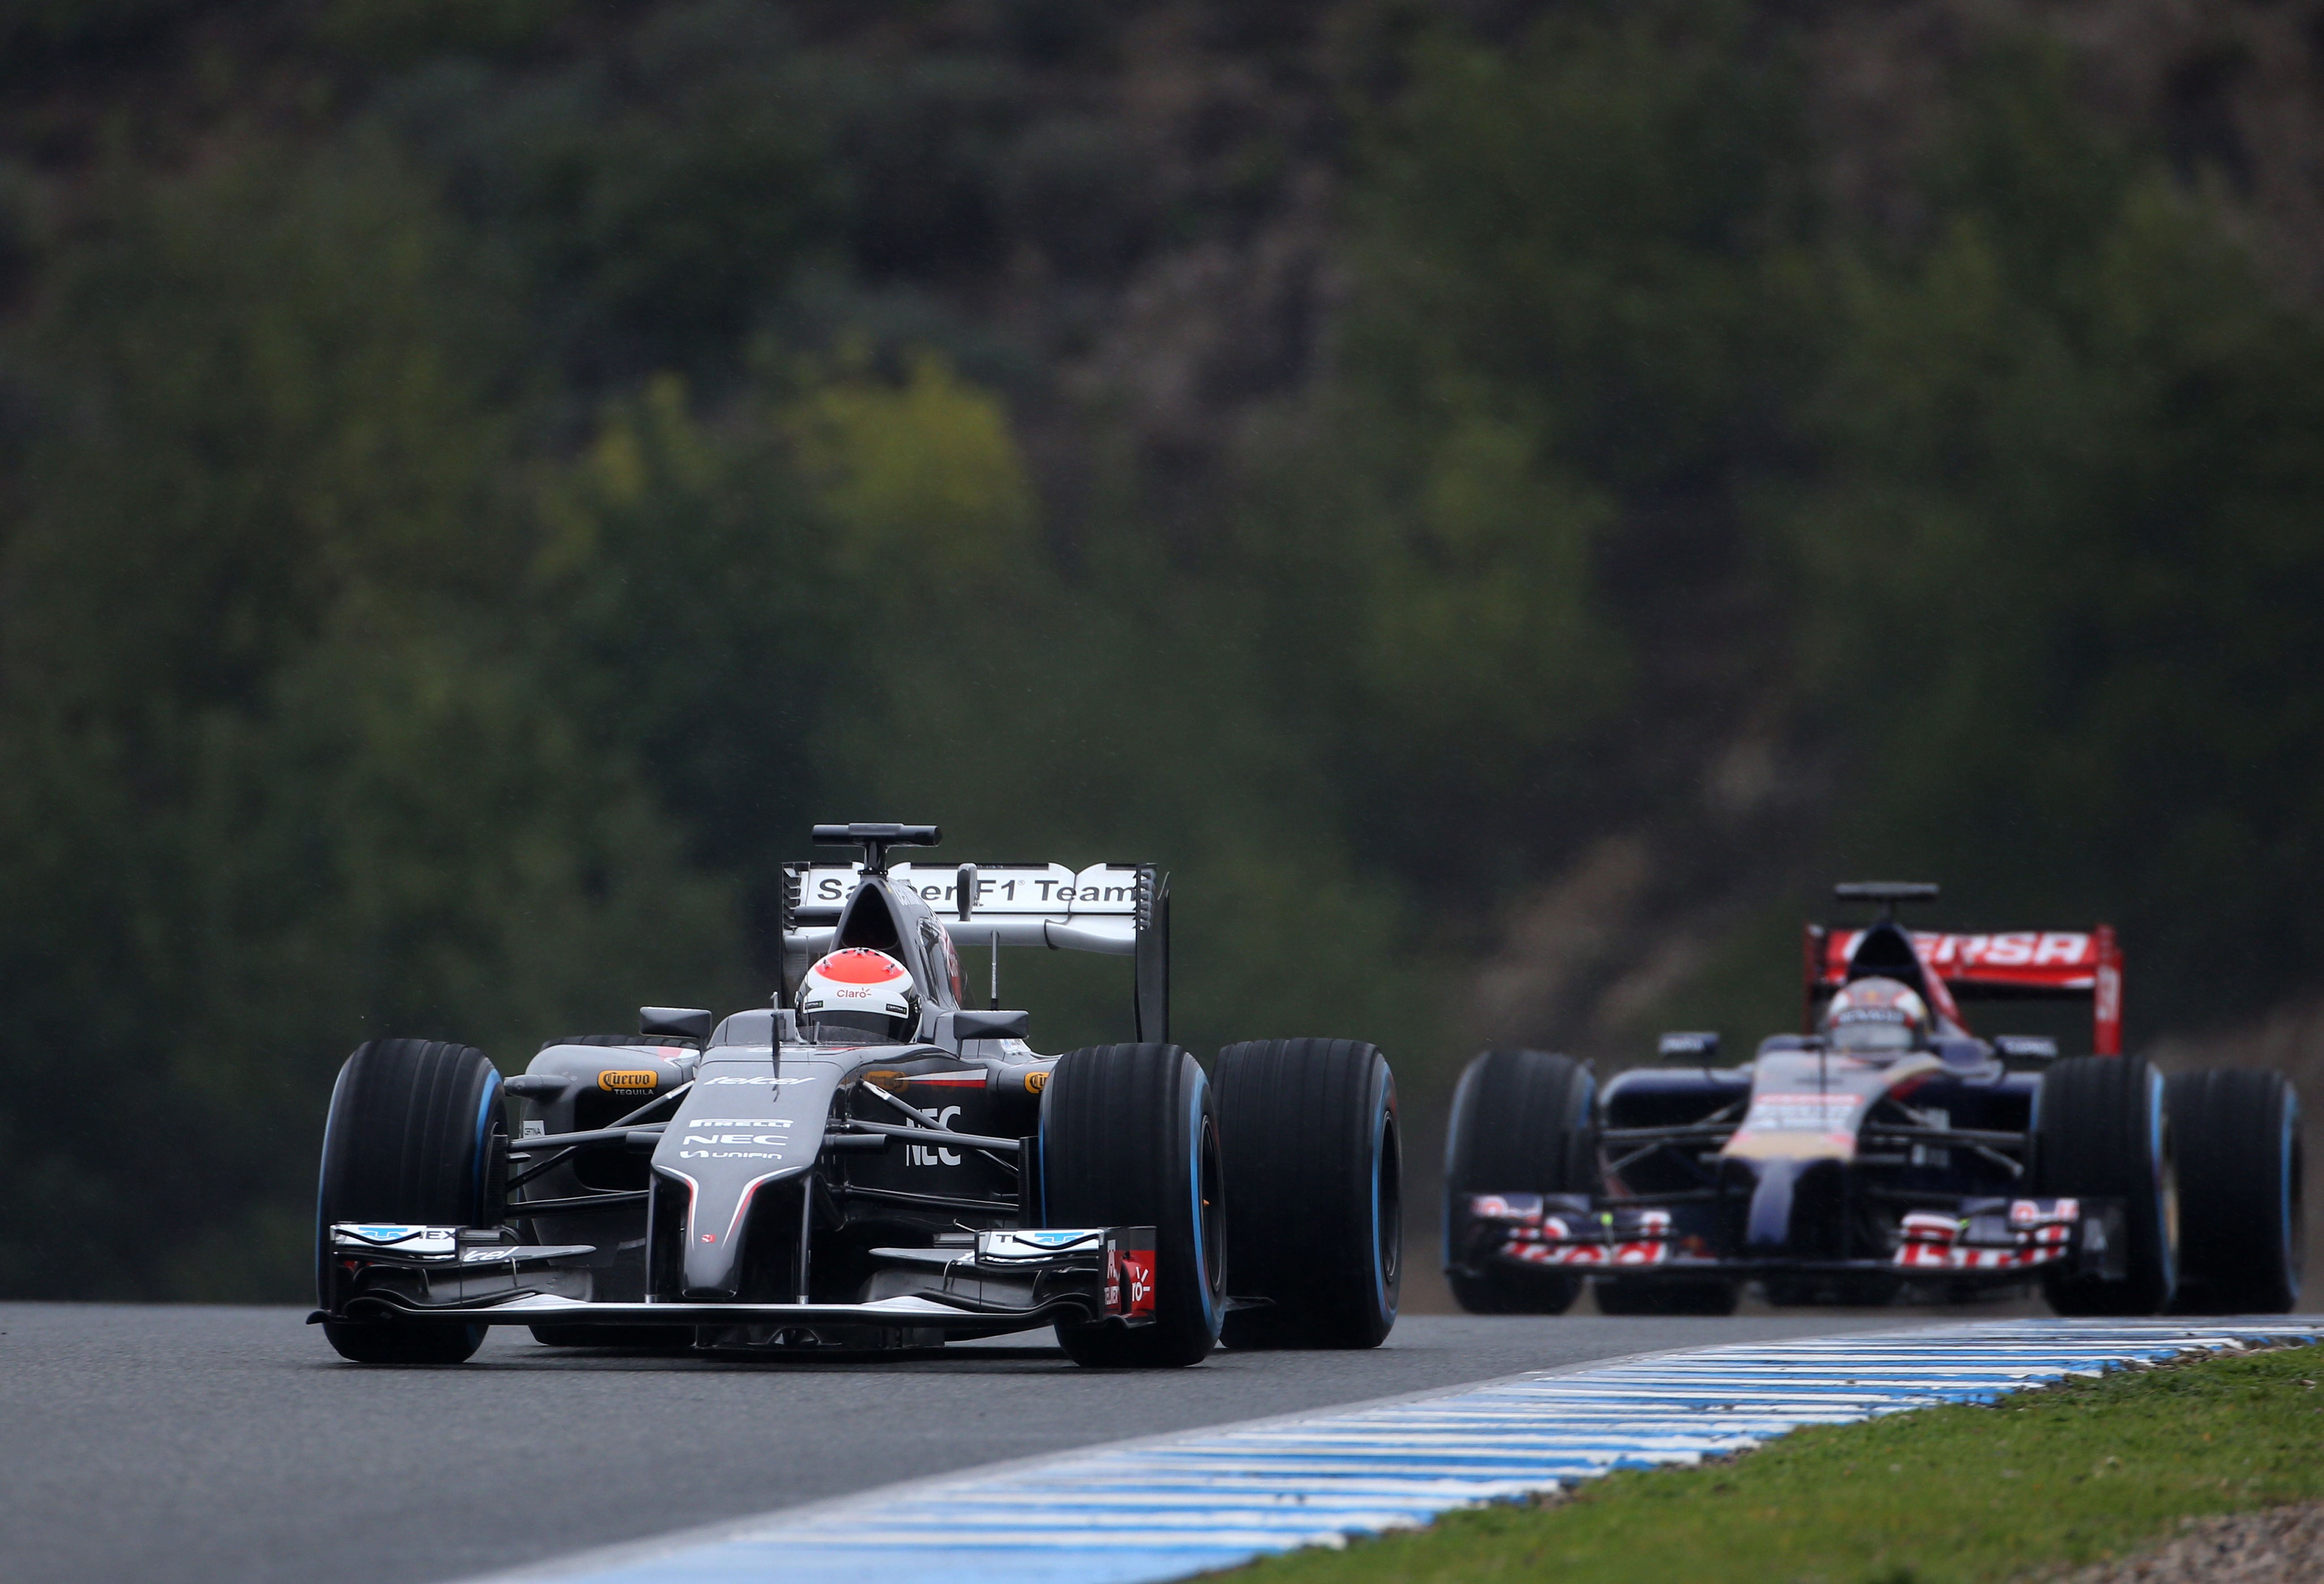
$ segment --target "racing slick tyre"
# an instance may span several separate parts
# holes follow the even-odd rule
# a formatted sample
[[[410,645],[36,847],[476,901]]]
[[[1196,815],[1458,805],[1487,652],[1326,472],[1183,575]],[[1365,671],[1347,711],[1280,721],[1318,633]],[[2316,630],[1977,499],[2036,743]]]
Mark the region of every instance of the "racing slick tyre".
[[[2179,1073],[2167,1079],[2165,1106],[2176,1146],[2181,1218],[2181,1284],[2172,1308],[2181,1313],[2288,1313],[2298,1304],[2301,1288],[2303,1180],[2298,1100],[2291,1083],[2278,1073],[2224,1070]]]
[[[407,1039],[369,1041],[356,1049],[340,1070],[327,1113],[318,1202],[318,1301],[327,1309],[334,1302],[329,1226],[350,1221],[492,1228],[504,1219],[509,1130],[501,1100],[501,1076],[482,1052],[464,1045]],[[325,1336],[343,1358],[365,1364],[448,1364],[464,1362],[480,1348],[487,1328],[482,1324],[326,1321]]]
[[[2174,1142],[2161,1074],[2144,1058],[2084,1056],[2057,1060],[2043,1073],[2037,1096],[2033,1141],[2033,1190],[2037,1196],[2119,1200],[2125,1207],[2126,1275],[2117,1280],[2055,1270],[2043,1274],[2043,1294],[2058,1314],[2072,1316],[2138,1315],[2160,1312],[2171,1303],[2178,1280],[2179,1213]]]
[[[1222,1168],[1214,1092],[1198,1063],[1179,1045],[1148,1043],[1083,1048],[1061,1056],[1042,1092],[1039,1128],[1044,1220],[1050,1227],[1152,1226],[1157,1236],[1153,1322],[1131,1327],[1118,1321],[1056,1323],[1057,1341],[1077,1364],[1100,1368],[1171,1368],[1200,1363],[1217,1345],[1224,1307],[1224,1242]]]
[[[1455,1195],[1510,1193],[1589,1193],[1598,1190],[1594,1076],[1586,1065],[1565,1055],[1531,1050],[1490,1050],[1477,1056],[1464,1070],[1454,1092],[1446,1136],[1447,1278],[1455,1299],[1465,1311],[1479,1313],[1563,1313],[1580,1296],[1585,1278],[1566,1271],[1497,1266],[1477,1273],[1453,1267],[1450,1206]]]
[[[1358,1041],[1307,1038],[1242,1043],[1223,1048],[1214,1067],[1226,1196],[1225,1241],[1235,1253],[1237,1297],[1264,1298],[1264,1305],[1229,1310],[1222,1338],[1230,1349],[1361,1349],[1379,1345],[1395,1323],[1399,1303],[1402,1227],[1397,1096],[1390,1066],[1376,1046]]]
[[[1657,1280],[1601,1276],[1595,1284],[1594,1296],[1600,1313],[1609,1316],[1728,1316],[1735,1312],[1739,1300],[1738,1284],[1730,1280],[1707,1279]]]

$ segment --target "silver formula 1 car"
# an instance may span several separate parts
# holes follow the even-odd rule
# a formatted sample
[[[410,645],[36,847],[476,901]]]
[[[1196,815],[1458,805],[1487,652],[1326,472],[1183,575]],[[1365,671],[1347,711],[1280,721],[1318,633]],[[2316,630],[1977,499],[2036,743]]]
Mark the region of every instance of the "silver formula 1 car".
[[[936,843],[935,826],[816,826],[818,843],[861,846],[862,861],[786,869],[784,987],[771,1006],[714,1020],[708,1010],[644,1008],[639,1035],[552,1039],[512,1079],[468,1045],[395,1038],[365,1043],[342,1067],[325,1128],[318,1210],[318,1322],[341,1355],[364,1363],[459,1362],[475,1353],[490,1324],[525,1324],[542,1343],[785,1353],[919,1347],[1050,1325],[1069,1356],[1084,1365],[1174,1366],[1199,1361],[1222,1337],[1231,1347],[1372,1347],[1397,1314],[1401,1227],[1397,1096],[1389,1065],[1374,1045],[1347,1039],[1276,1039],[1227,1046],[1209,1072],[1168,1038],[1168,879],[1152,866],[890,865],[890,849]],[[1136,1041],[1047,1056],[1032,1050],[1023,1010],[988,1008],[965,1005],[957,944],[1114,953],[1132,959]],[[837,1004],[857,991],[846,962],[893,965],[903,1018],[866,1018]]]
[[[2297,1097],[2280,1073],[2214,1070],[2165,1077],[2121,1049],[2122,956],[2109,928],[1969,935],[1907,932],[1895,918],[1897,904],[1935,898],[1932,884],[1842,885],[1840,898],[1886,908],[1868,928],[1808,927],[1804,963],[1805,1033],[1768,1036],[1749,1061],[1722,1065],[1715,1032],[1664,1035],[1658,1064],[1625,1071],[1600,1088],[1586,1065],[1544,1051],[1489,1051],[1469,1065],[1455,1093],[1447,1143],[1446,1269],[1457,1300],[1473,1311],[1562,1312],[1592,1281],[1601,1312],[1729,1312],[1747,1281],[1776,1303],[1930,1302],[2036,1283],[2062,1314],[2287,1312],[2301,1294],[2301,1164]],[[1971,1035],[1956,999],[2082,999],[2093,1006],[2091,1054],[2061,1056],[2053,1037]]]

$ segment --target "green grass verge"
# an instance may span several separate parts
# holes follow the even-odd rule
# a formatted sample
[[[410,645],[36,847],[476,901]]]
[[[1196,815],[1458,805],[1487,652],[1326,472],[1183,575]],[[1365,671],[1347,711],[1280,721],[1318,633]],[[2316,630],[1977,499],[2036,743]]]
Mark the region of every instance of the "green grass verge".
[[[2324,1498],[2324,1349],[2299,1348],[2112,1375],[2015,1395],[1991,1406],[1948,1406],[1851,1425],[1805,1429],[1734,1458],[1693,1468],[1620,1473],[1583,1485],[1575,1499],[1545,1506],[1506,1506],[1450,1515],[1425,1530],[1268,1560],[1232,1573],[1239,1584],[1352,1584],[1356,1581],[1554,1579],[1559,1583],[1951,1584],[1999,1579],[2127,1554],[2165,1536],[2181,1518]]]

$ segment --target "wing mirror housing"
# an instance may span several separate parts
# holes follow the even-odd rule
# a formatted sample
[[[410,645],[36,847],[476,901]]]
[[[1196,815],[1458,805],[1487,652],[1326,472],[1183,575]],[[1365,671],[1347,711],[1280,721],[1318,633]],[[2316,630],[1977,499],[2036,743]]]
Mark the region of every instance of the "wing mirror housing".
[[[1661,1061],[1708,1066],[1717,1059],[1720,1046],[1720,1035],[1716,1031],[1665,1032],[1658,1041],[1658,1056]]]
[[[1030,1016],[1024,1010],[975,1010],[963,1009],[952,1013],[951,1028],[955,1040],[1005,1038],[1025,1039],[1028,1034]]]
[[[642,1036],[673,1038],[700,1045],[706,1041],[713,1027],[713,1014],[709,1009],[643,1007],[639,1009],[639,1030]]]

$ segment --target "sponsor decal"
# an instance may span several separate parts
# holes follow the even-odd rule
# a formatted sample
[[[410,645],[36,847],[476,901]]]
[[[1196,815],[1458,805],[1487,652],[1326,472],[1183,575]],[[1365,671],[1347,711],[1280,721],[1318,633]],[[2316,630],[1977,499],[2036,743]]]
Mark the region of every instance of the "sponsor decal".
[[[1039,1095],[1044,1091],[1050,1076],[1050,1070],[1044,1069],[1025,1073],[1023,1081],[1025,1089],[1029,1094]]]
[[[661,1074],[650,1070],[609,1070],[599,1073],[597,1083],[602,1091],[621,1092],[655,1090],[659,1085]]]
[[[471,1248],[463,1251],[461,1257],[462,1263],[480,1263],[515,1259],[517,1251],[513,1245],[498,1247]]]
[[[335,1229],[355,1234],[359,1238],[375,1242],[397,1242],[414,1239],[450,1237],[456,1229],[409,1224],[342,1223]]]
[[[1529,1224],[1542,1220],[1543,1207],[1540,1196],[1532,1194],[1480,1194],[1470,1196],[1470,1212],[1475,1219],[1499,1220]]]
[[[1619,1210],[1584,1214],[1545,1214],[1538,1195],[1472,1195],[1472,1207],[1489,1200],[1502,1202],[1506,1213],[1493,1218],[1508,1227],[1499,1251],[1502,1257],[1528,1264],[1563,1266],[1660,1266],[1671,1258],[1674,1220],[1668,1211],[1657,1209]]]
[[[2053,1263],[2067,1257],[2080,1207],[2074,1200],[2011,1202],[2006,1219],[1979,1215],[1965,1220],[1936,1211],[1908,1212],[1900,1222],[1902,1239],[1893,1260],[1901,1268],[1937,1270],[2016,1270]]]
[[[521,1123],[521,1138],[534,1138],[545,1136],[545,1122],[540,1119],[527,1119]]]
[[[1126,1287],[1126,1312],[1134,1315],[1153,1313],[1155,1306],[1155,1274],[1156,1256],[1153,1250],[1120,1250],[1120,1284]]]
[[[1771,1093],[1754,1096],[1741,1132],[1844,1132],[1858,1104],[1857,1097],[1843,1093]]]
[[[960,1165],[964,1157],[955,1150],[945,1147],[911,1145],[908,1150],[907,1164],[912,1165]],[[939,1127],[949,1129],[964,1108],[955,1105],[944,1108],[935,1114]]]
[[[1134,867],[1100,864],[1077,871],[1058,864],[986,866],[976,882],[975,909],[984,912],[1096,912],[1128,914],[1135,910],[1139,879]],[[940,907],[954,905],[957,870],[899,864],[890,867],[885,879],[892,889]],[[807,906],[830,907],[842,903],[860,884],[861,866],[817,866],[806,875],[800,898]]]
[[[899,1093],[908,1086],[916,1085],[956,1088],[982,1088],[989,1082],[986,1071],[981,1068],[918,1074],[911,1074],[887,1069],[873,1070],[863,1074],[861,1082],[891,1093]],[[1038,1085],[1028,1085],[1035,1092],[1038,1092]]]
[[[1050,1229],[989,1232],[980,1235],[979,1258],[1001,1264],[1047,1263],[1079,1248],[1094,1253],[1105,1236],[1102,1229]]]
[[[1051,1249],[1068,1247],[1090,1239],[1096,1234],[1090,1229],[1022,1229],[1008,1235],[1017,1241]]]
[[[332,1229],[334,1246],[356,1248],[377,1248],[384,1252],[430,1258],[449,1258],[453,1254],[459,1231],[456,1228],[382,1223],[335,1223]]]
[[[2088,988],[2093,974],[2104,967],[2094,934],[2084,931],[2022,932],[1963,935],[1914,932],[1911,938],[1921,962],[1945,979],[2015,982],[2060,988]],[[1826,982],[1838,983],[1863,932],[1834,931],[1827,942],[1824,972]]]
[[[679,1159],[753,1159],[779,1160],[785,1157],[780,1151],[695,1148],[682,1148],[677,1153]]]
[[[738,1119],[697,1117],[687,1119],[682,1125],[691,1128],[766,1128],[788,1129],[793,1122],[787,1119]]]
[[[681,1141],[687,1145],[719,1146],[784,1146],[789,1141],[783,1135],[773,1133],[725,1132],[701,1134],[688,1133]]]

